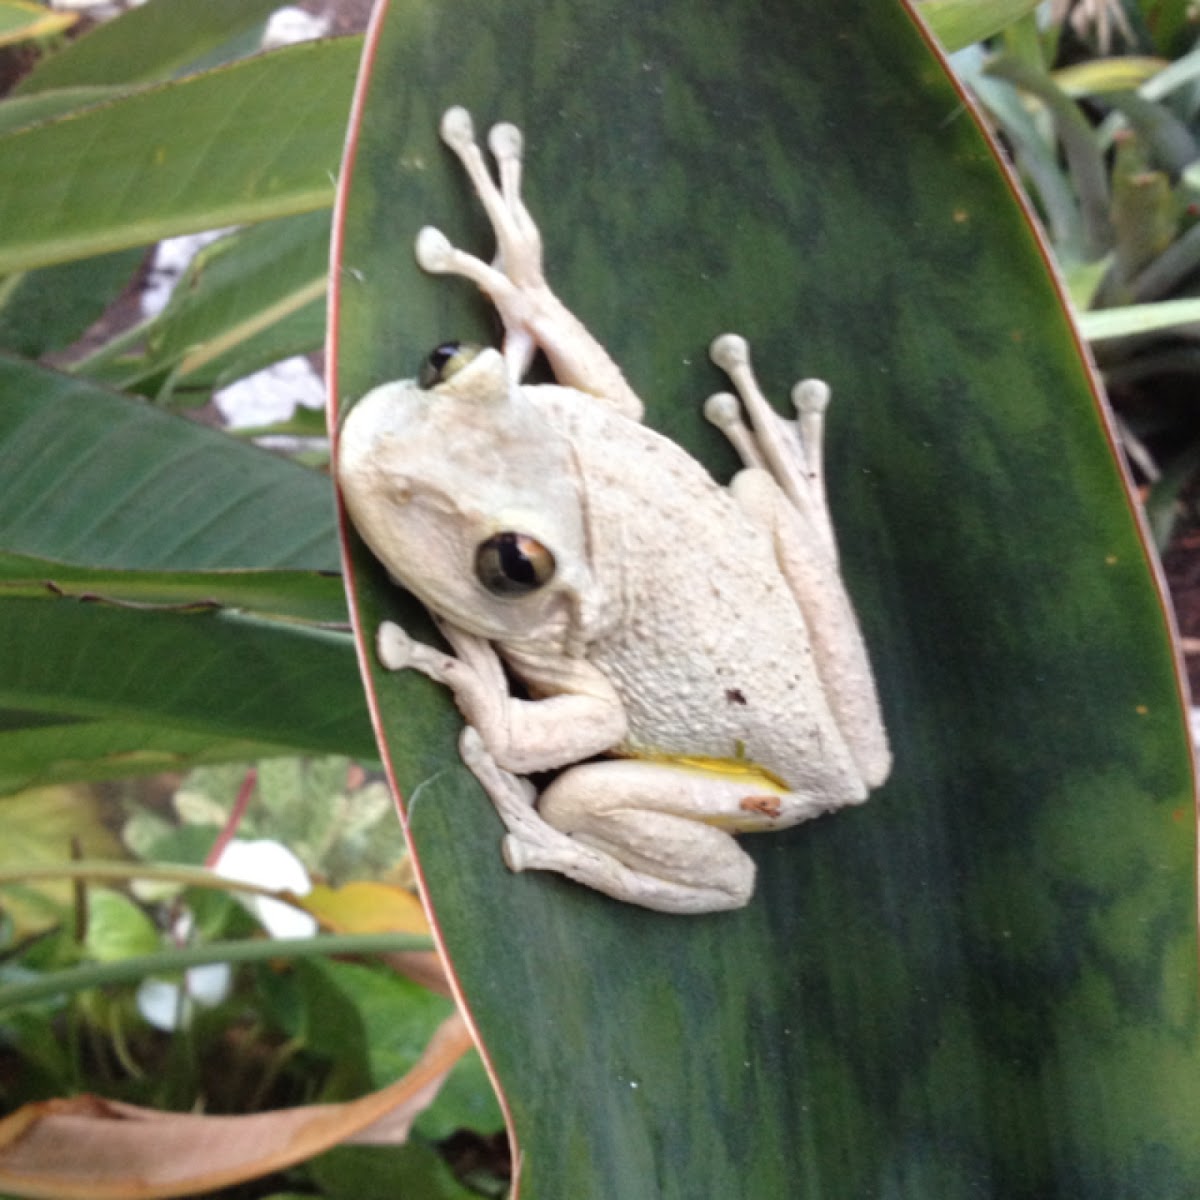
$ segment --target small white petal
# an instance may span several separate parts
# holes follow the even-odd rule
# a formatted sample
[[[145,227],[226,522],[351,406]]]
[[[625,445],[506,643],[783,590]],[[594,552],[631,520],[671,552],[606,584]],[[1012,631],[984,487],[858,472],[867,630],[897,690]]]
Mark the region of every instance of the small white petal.
[[[137,1007],[142,1016],[150,1025],[165,1032],[173,1032],[189,1024],[191,1002],[183,996],[178,985],[158,979],[149,978],[143,980],[137,989],[136,998]]]
[[[327,17],[315,16],[295,6],[288,6],[276,10],[270,18],[262,38],[262,49],[272,49],[325,36],[329,31],[331,23]]]
[[[311,881],[303,864],[294,853],[279,843],[267,838],[254,841],[234,840],[227,846],[214,865],[214,871],[225,877],[303,895],[311,890]],[[319,925],[311,915],[282,902],[258,896],[244,895],[238,898],[272,936],[279,938],[301,938],[314,936]]]
[[[202,1007],[213,1007],[224,1001],[230,993],[232,984],[232,969],[230,964],[221,962],[188,969],[186,973],[186,987],[189,997]]]
[[[222,1002],[230,993],[232,981],[232,969],[228,963],[216,963],[189,969],[185,974],[186,985],[184,989],[174,982],[151,978],[141,981],[136,994],[136,1004],[140,1013],[149,1024],[165,1032],[174,1032],[189,1026],[196,1007],[212,1007]]]

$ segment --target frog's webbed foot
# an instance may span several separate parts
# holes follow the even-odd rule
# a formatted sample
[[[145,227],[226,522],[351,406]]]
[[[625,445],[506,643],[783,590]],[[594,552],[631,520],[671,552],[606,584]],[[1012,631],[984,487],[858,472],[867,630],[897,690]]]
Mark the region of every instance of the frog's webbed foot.
[[[515,125],[504,123],[492,127],[488,143],[496,159],[500,180],[498,187],[477,144],[472,119],[463,107],[453,107],[444,114],[440,127],[441,138],[453,150],[468,174],[496,235],[498,249],[491,265],[453,246],[440,231],[428,226],[419,231],[415,254],[421,267],[428,272],[458,274],[471,280],[494,301],[504,320],[507,334],[505,352],[515,378],[524,374],[537,347],[529,326],[533,315],[525,294],[547,290],[542,270],[542,246],[540,234],[520,195],[522,135]]]
[[[411,638],[401,626],[391,621],[384,621],[379,626],[376,636],[376,650],[379,661],[389,671],[413,669],[445,685],[456,670],[456,663],[453,657]]]
[[[790,395],[798,417],[793,421],[779,417],[763,394],[750,365],[749,349],[744,337],[725,333],[714,340],[709,350],[712,361],[728,374],[739,394],[719,393],[709,398],[704,409],[706,417],[726,435],[746,466],[762,468],[769,472],[816,532],[829,551],[836,559],[836,547],[825,495],[822,447],[825,412],[831,392],[822,380],[808,379],[797,382]],[[743,420],[743,409],[751,425]]]
[[[499,182],[494,179],[475,138],[472,120],[466,109],[454,106],[444,114],[440,128],[441,138],[460,160],[483,206],[496,236],[497,250],[491,265],[453,245],[439,230],[427,226],[419,232],[415,247],[418,264],[430,273],[460,275],[472,281],[492,300],[505,326],[505,357],[514,380],[522,378],[538,348],[546,353],[558,382],[602,399],[627,416],[640,420],[642,406],[605,350],[553,293],[543,276],[541,235],[521,196],[523,138],[517,126],[503,122],[492,127],[487,142],[496,162]]]

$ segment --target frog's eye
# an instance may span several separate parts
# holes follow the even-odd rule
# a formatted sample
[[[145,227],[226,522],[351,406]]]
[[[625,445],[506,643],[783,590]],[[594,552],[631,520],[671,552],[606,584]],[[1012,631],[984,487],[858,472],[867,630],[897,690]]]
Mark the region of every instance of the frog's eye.
[[[555,571],[555,560],[550,550],[537,540],[525,534],[507,531],[493,535],[480,544],[476,553],[475,566],[477,578],[487,590],[495,595],[507,597],[524,595],[536,590],[550,581]]]
[[[481,347],[473,344],[452,341],[441,344],[431,351],[422,364],[418,373],[418,385],[424,389],[429,389],[448,380],[460,371],[480,353]]]

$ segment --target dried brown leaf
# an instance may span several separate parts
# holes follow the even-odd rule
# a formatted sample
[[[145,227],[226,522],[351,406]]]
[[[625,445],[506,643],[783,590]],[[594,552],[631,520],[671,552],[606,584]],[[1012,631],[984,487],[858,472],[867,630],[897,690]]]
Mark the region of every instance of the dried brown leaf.
[[[420,1059],[403,1078],[381,1090],[343,1104],[315,1105],[240,1116],[213,1116],[167,1113],[85,1095],[27,1105],[0,1122],[0,1192],[33,1200],[149,1200],[208,1192],[285,1168],[345,1141],[403,1142],[415,1117],[431,1103],[447,1074],[471,1043],[463,1019],[456,1012],[439,1027]]]

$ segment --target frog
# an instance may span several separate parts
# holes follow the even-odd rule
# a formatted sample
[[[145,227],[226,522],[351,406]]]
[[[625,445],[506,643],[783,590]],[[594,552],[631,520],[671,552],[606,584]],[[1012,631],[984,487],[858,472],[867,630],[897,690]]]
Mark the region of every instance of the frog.
[[[551,289],[544,274],[542,235],[521,194],[525,137],[506,121],[488,132],[489,164],[465,107],[454,106],[440,119],[440,138],[458,159],[491,225],[497,248],[491,263],[456,246],[432,225],[416,234],[415,257],[424,272],[467,279],[489,299],[504,326],[500,347],[438,346],[415,379],[386,382],[361,397],[344,416],[334,448],[335,474],[350,521],[393,579],[427,608],[447,648],[415,638],[393,620],[380,624],[374,647],[384,669],[417,671],[449,689],[464,719],[457,751],[499,813],[502,859],[513,872],[554,872],[620,901],[665,913],[698,915],[742,908],[754,894],[756,866],[737,836],[784,829],[864,800],[890,776],[892,758],[867,649],[843,577],[825,489],[822,441],[830,388],[821,380],[803,379],[791,392],[795,418],[778,415],[758,384],[745,338],[725,332],[711,342],[710,358],[733,385],[706,400],[703,414],[726,436],[743,465],[725,487],[682,446],[643,423],[643,404],[610,354]],[[549,363],[553,383],[525,380],[539,351]]]

